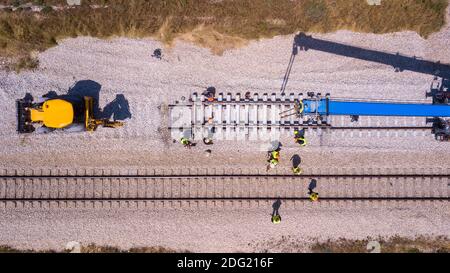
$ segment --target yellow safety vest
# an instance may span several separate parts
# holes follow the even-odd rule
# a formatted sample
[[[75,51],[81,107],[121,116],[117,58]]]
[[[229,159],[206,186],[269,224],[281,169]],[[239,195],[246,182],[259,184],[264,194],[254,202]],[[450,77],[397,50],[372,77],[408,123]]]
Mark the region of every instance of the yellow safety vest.
[[[317,193],[311,193],[310,195],[310,199],[313,201],[317,201],[319,198],[319,194]]]
[[[293,167],[292,170],[294,174],[301,174],[303,172],[302,168],[298,167]]]
[[[189,140],[186,138],[181,138],[181,141],[180,142],[184,145],[185,145],[189,144]]]
[[[297,137],[295,138],[296,142],[297,142],[301,145],[299,146],[306,146],[307,142],[305,138],[303,137]]]
[[[271,154],[272,158],[274,158],[278,159],[279,157],[279,152],[277,151],[272,151]]]
[[[278,215],[276,215],[272,217],[272,222],[275,224],[279,224],[281,221],[281,217]]]

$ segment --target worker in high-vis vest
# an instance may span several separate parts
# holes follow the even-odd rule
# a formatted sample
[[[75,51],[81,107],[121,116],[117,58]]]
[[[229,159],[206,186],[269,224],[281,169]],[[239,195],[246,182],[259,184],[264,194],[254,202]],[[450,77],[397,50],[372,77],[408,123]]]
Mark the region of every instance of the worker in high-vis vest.
[[[281,201],[282,200],[278,199],[272,204],[273,211],[271,217],[271,222],[275,224],[279,224],[281,221],[281,217],[279,213],[279,210],[281,205]]]
[[[191,146],[195,146],[195,143],[192,143],[190,139],[189,141],[189,138],[183,137],[180,140],[180,142],[184,147],[191,148]]]
[[[276,151],[271,151],[269,155],[269,161],[268,159],[269,164],[269,168],[274,168],[278,165],[279,161],[279,156],[280,158],[279,151],[275,150]]]
[[[271,222],[275,224],[279,224],[281,221],[281,216],[278,214],[274,215],[273,215],[271,219]]]
[[[319,194],[316,192],[310,192],[309,195],[309,199],[310,197],[311,201],[318,201],[319,199]]]
[[[294,167],[292,167],[292,170],[293,174],[298,175],[302,174],[303,173],[303,169],[298,166]]]
[[[280,155],[279,156],[279,151],[272,151],[271,154],[271,158],[276,159],[278,160]]]
[[[313,190],[317,187],[317,183],[316,179],[311,179],[310,183],[308,187],[308,194],[311,201],[318,201],[319,199],[319,194]]]
[[[291,169],[293,174],[295,175],[299,175],[303,173],[303,170],[300,166],[301,162],[301,158],[298,154],[294,154],[291,158],[290,160],[292,163],[292,167]]]
[[[180,141],[181,143],[182,144],[186,146],[187,144],[188,146],[190,142],[188,138],[182,137]]]
[[[307,142],[305,137],[304,134],[304,129],[300,130],[294,130],[294,139],[295,143],[298,143],[301,147],[306,146]]]

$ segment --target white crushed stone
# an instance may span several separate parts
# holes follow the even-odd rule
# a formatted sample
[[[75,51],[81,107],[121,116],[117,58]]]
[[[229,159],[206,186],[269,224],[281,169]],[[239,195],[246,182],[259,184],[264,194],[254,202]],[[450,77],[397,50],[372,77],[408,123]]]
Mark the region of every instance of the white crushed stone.
[[[69,241],[77,241],[84,245],[94,242],[97,244],[117,246],[124,249],[143,246],[162,246],[178,250],[187,250],[199,252],[289,252],[308,251],[308,247],[312,240],[316,239],[320,240],[346,238],[364,239],[368,237],[399,235],[412,238],[418,234],[432,236],[450,236],[450,208],[448,204],[440,208],[422,204],[412,205],[408,207],[392,205],[388,207],[380,207],[354,206],[350,208],[337,207],[334,209],[312,206],[297,209],[287,208],[282,204],[280,208],[282,223],[278,225],[271,224],[270,218],[273,208],[226,209],[160,209],[146,210],[124,209],[116,210],[86,209],[82,210],[66,209],[54,210],[38,209],[30,210],[18,209],[0,210],[1,219],[0,224],[0,243],[22,248],[49,249],[63,250]]]
[[[135,40],[122,38],[103,40],[85,37],[60,41],[60,45],[39,54],[40,68],[35,72],[9,73],[0,70],[0,108],[3,114],[0,126],[0,168],[78,168],[91,167],[121,169],[144,168],[248,168],[265,169],[265,153],[260,151],[261,143],[219,142],[213,146],[211,156],[205,157],[203,153],[206,147],[201,145],[189,151],[163,141],[158,131],[162,118],[156,106],[171,102],[212,85],[220,92],[241,93],[247,92],[270,93],[279,90],[289,60],[294,34],[251,42],[248,47],[227,51],[221,56],[214,56],[206,49],[179,41],[171,50],[152,39]],[[259,210],[247,212],[173,212],[162,209],[158,212],[141,212],[119,211],[0,210],[0,243],[21,247],[56,248],[69,241],[76,240],[122,246],[157,244],[170,247],[200,251],[258,251],[264,248],[245,245],[253,242],[257,244],[273,237],[290,236],[303,241],[308,236],[361,238],[370,235],[384,235],[449,234],[448,205],[430,210],[422,210],[416,207],[407,210],[371,209],[357,209],[286,211],[284,223],[277,229],[266,220],[268,212]],[[405,71],[396,74],[392,67],[310,50],[299,54],[295,61],[286,92],[328,92],[335,97],[408,100],[422,100],[434,76]],[[100,107],[115,99],[116,94],[123,94],[129,102],[132,116],[123,129],[100,129],[91,135],[83,133],[20,136],[16,133],[15,100],[29,92],[37,96],[53,90],[61,94],[77,81],[90,79],[101,84]],[[437,143],[430,134],[423,137],[419,136],[343,138],[338,135],[326,139],[310,139],[310,145],[300,151],[289,139],[283,139],[282,161],[280,167],[288,167],[290,154],[301,153],[304,170],[321,166],[340,168],[414,168],[447,167],[450,159],[450,143]],[[383,51],[394,52],[450,64],[449,25],[426,40],[411,31],[380,35],[355,33],[347,31],[312,36]],[[164,60],[160,61],[150,57],[155,48],[163,48]],[[237,217],[240,224],[233,224]]]
[[[103,40],[85,37],[60,41],[60,45],[39,54],[40,68],[36,72],[8,73],[0,70],[0,104],[4,112],[3,121],[0,125],[0,137],[2,144],[1,166],[14,167],[28,165],[32,167],[46,167],[50,161],[53,166],[68,167],[78,164],[81,156],[84,165],[96,167],[118,166],[115,162],[127,160],[128,165],[145,166],[169,162],[182,167],[189,156],[195,153],[197,160],[191,164],[200,166],[204,164],[203,145],[191,151],[180,151],[179,144],[175,145],[163,141],[158,129],[163,119],[157,107],[162,103],[172,103],[183,96],[188,97],[193,92],[200,92],[209,85],[215,86],[219,92],[242,93],[247,91],[262,93],[278,92],[289,59],[294,34],[251,42],[248,47],[227,51],[221,56],[214,56],[206,49],[179,41],[173,49],[167,49],[157,41],[150,39],[133,40],[122,38]],[[300,51],[295,61],[286,92],[303,92],[312,91],[328,93],[335,97],[408,100],[424,100],[433,76],[407,71],[396,73],[392,67],[316,51]],[[117,94],[123,94],[129,103],[132,116],[124,128],[115,130],[103,128],[91,135],[84,133],[54,133],[47,135],[19,136],[15,131],[16,123],[14,99],[23,97],[27,91],[36,96],[44,94],[51,90],[63,94],[77,81],[90,79],[101,84],[100,103],[102,107],[113,100]],[[423,167],[438,165],[448,159],[449,143],[434,142],[431,132],[422,137],[410,135],[395,137],[361,137],[347,138],[340,135],[317,137],[310,137],[309,146],[303,152],[312,158],[312,165],[330,164],[321,153],[373,153],[374,159],[381,153],[388,159],[387,153],[421,153],[424,158],[431,152],[439,154]],[[315,34],[312,36],[387,52],[397,52],[409,56],[418,56],[424,59],[449,63],[450,53],[445,41],[449,38],[450,28],[446,28],[425,40],[413,32],[404,32],[381,35],[356,33],[344,31],[328,34]],[[237,149],[261,158],[259,142],[244,143],[222,141],[213,145],[213,154],[236,154]],[[152,151],[171,151],[166,158],[145,158]],[[160,61],[151,57],[154,48],[163,48],[164,60]],[[290,138],[284,138],[285,149],[297,149]],[[394,163],[383,161],[372,163],[382,167]],[[354,167],[359,167],[360,158],[355,158]]]

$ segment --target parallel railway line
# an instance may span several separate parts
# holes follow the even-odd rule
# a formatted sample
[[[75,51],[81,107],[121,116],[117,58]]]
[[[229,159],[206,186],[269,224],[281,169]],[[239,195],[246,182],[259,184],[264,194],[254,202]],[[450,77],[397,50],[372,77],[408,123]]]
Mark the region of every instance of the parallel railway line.
[[[277,199],[292,203],[309,203],[307,192],[308,186],[312,178],[317,180],[317,190],[320,194],[322,202],[328,203],[357,202],[384,202],[388,204],[399,202],[448,202],[450,197],[450,175],[445,173],[375,174],[334,174],[326,173],[296,176],[283,174],[268,175],[264,174],[176,174],[159,175],[131,174],[123,175],[115,174],[41,175],[0,175],[0,207],[46,206],[55,203],[57,207],[88,206],[112,207],[117,203],[119,207],[154,206],[159,203],[169,207],[184,206],[191,207],[203,203],[215,206],[219,204],[250,204],[266,205]]]

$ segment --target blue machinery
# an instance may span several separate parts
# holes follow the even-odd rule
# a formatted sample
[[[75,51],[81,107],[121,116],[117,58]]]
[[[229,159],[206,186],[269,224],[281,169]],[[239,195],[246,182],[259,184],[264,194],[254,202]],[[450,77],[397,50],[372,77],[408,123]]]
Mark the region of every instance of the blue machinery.
[[[331,99],[328,94],[323,98],[319,92],[316,96],[312,91],[308,93],[309,98],[297,100],[293,109],[292,108],[279,114],[283,117],[295,115],[311,124],[326,125],[328,121],[328,116],[339,115],[350,116],[356,120],[360,116],[392,116],[415,117],[425,117],[427,122],[432,124],[432,132],[435,136],[437,140],[444,141],[450,140],[450,106],[449,102],[450,96],[450,91],[440,91],[433,94],[433,104],[398,102],[362,101],[358,101],[335,99]]]
[[[450,107],[449,103],[450,99],[450,65],[420,59],[416,57],[410,57],[367,49],[320,39],[301,33],[294,38],[293,50],[280,92],[284,93],[295,56],[298,54],[298,50],[307,50],[311,49],[334,54],[383,64],[393,66],[396,72],[400,72],[406,70],[435,76],[435,81],[439,76],[443,81],[431,88],[431,92],[426,93],[426,97],[432,97],[432,104],[427,104],[392,102],[351,101],[347,100],[330,99],[328,94],[323,98],[318,94],[308,93],[309,99],[303,99],[297,102],[295,109],[297,116],[305,116],[313,122],[319,124],[327,121],[328,115],[347,115],[352,116],[352,120],[357,120],[357,116],[393,116],[426,117],[427,123],[432,123],[432,132],[438,141],[450,141]]]
[[[409,57],[354,47],[312,38],[301,33],[295,37],[293,50],[280,92],[282,98],[277,98],[275,93],[268,99],[267,93],[263,95],[263,100],[259,99],[256,93],[252,100],[250,92],[245,93],[245,99],[241,100],[239,93],[234,100],[229,93],[224,101],[222,92],[217,98],[215,95],[216,91],[214,87],[209,87],[199,98],[195,92],[189,106],[192,111],[180,112],[178,116],[186,116],[193,117],[183,126],[171,126],[170,129],[203,128],[207,119],[209,126],[216,124],[224,128],[228,126],[259,127],[281,127],[290,128],[290,126],[301,127],[327,127],[331,129],[337,129],[341,127],[332,127],[329,117],[337,115],[350,116],[353,121],[357,121],[359,116],[418,117],[424,117],[426,122],[431,124],[430,128],[438,141],[450,141],[450,66],[445,64],[431,62]],[[305,98],[301,93],[296,100],[293,93],[290,94],[289,102],[286,103],[285,90],[295,57],[298,53],[298,49],[304,50],[313,49],[354,58],[391,65],[399,72],[406,70],[427,74],[435,76],[435,82],[425,97],[432,97],[430,103],[387,101],[373,101],[331,98],[329,94],[324,95],[309,92]],[[293,123],[280,122],[281,118],[295,115],[297,119]],[[258,105],[262,105],[262,116],[265,116],[261,123],[258,119]],[[280,119],[276,119],[273,115],[275,108],[279,109]],[[222,106],[228,104],[224,113],[226,117],[222,120]],[[362,129],[382,129],[386,127],[358,127]],[[270,106],[271,120],[267,121],[267,110]],[[437,82],[437,77],[442,77],[442,83]],[[411,129],[422,129],[425,127],[411,127]],[[284,110],[287,103],[290,109]],[[248,109],[253,109],[251,115]],[[241,115],[246,117],[241,121]],[[242,107],[246,110],[241,113]],[[253,103],[256,107],[250,107]],[[235,114],[230,113],[235,110]]]
[[[443,117],[450,117],[450,105],[419,104],[401,103],[393,103],[349,101],[342,101],[325,98],[319,99],[305,99],[300,102],[303,106],[303,114],[312,115],[318,115],[322,116],[335,115],[364,116],[401,116],[430,117],[434,118]]]

